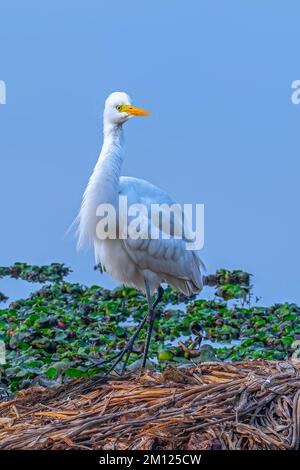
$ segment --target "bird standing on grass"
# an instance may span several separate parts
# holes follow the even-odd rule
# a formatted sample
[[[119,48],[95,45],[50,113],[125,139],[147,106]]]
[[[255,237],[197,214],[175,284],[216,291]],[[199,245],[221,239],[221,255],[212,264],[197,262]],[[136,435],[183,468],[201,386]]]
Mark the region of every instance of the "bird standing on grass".
[[[203,286],[201,273],[202,263],[197,251],[186,250],[186,238],[177,239],[171,232],[169,239],[162,238],[163,229],[160,220],[155,228],[160,237],[144,239],[124,238],[119,234],[127,233],[128,227],[119,226],[127,222],[117,220],[119,224],[116,231],[116,238],[99,239],[96,232],[97,223],[99,219],[96,213],[100,204],[110,204],[119,212],[119,196],[126,196],[128,201],[128,207],[132,204],[142,204],[148,208],[150,213],[153,204],[164,204],[171,206],[175,203],[165,192],[148,182],[139,178],[121,176],[121,171],[123,159],[122,146],[122,125],[134,116],[147,116],[149,112],[131,105],[130,97],[125,92],[114,92],[106,99],[103,120],[103,130],[104,138],[101,152],[84,194],[78,218],[78,248],[87,243],[92,243],[94,247],[96,262],[115,279],[128,286],[132,286],[144,292],[146,296],[148,305],[148,312],[124,348],[109,361],[116,360],[109,372],[125,357],[123,368],[125,370],[133,345],[145,323],[147,322],[147,332],[142,364],[145,367],[155,316],[155,309],[163,294],[162,282],[166,282],[181,291],[186,295],[190,295],[200,292]],[[140,215],[141,224],[146,221],[151,227],[151,222],[144,213]],[[157,298],[152,305],[151,294],[157,289]]]

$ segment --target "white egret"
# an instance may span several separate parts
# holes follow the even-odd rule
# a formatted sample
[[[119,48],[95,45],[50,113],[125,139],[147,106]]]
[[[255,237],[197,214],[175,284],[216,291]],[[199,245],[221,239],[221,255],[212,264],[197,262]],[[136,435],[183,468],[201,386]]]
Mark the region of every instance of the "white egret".
[[[111,370],[117,365],[126,353],[125,368],[135,340],[147,320],[148,325],[143,358],[143,367],[145,367],[155,314],[155,307],[161,299],[163,292],[161,285],[164,281],[188,295],[200,292],[203,286],[201,269],[202,263],[197,251],[186,250],[185,238],[176,239],[172,234],[168,240],[161,237],[154,239],[144,239],[122,238],[117,234],[126,233],[127,227],[118,227],[116,239],[99,239],[96,232],[98,218],[96,214],[97,208],[100,204],[112,204],[118,212],[119,195],[128,197],[128,205],[140,203],[149,208],[153,204],[164,204],[171,205],[175,202],[162,190],[148,182],[137,178],[120,176],[123,158],[122,147],[122,127],[124,123],[134,116],[144,116],[150,114],[145,110],[132,106],[129,96],[123,92],[114,92],[106,99],[103,118],[103,130],[104,138],[101,152],[84,194],[78,218],[78,248],[87,243],[92,243],[94,247],[96,262],[115,279],[128,286],[133,286],[146,294],[149,311],[123,350],[113,357],[116,361]],[[157,299],[152,306],[151,295],[156,289],[158,293]],[[158,232],[163,231],[158,225]]]

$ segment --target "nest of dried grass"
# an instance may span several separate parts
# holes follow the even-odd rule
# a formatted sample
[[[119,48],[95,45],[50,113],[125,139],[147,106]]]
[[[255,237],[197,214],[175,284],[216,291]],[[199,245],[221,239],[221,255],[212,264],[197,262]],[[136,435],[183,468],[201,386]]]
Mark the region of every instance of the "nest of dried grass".
[[[169,369],[163,373],[144,373],[138,376],[108,379],[94,377],[88,380],[76,380],[56,389],[32,388],[22,392],[15,398],[0,404],[0,449],[195,449],[298,449],[300,444],[300,364],[296,362],[249,361],[234,363],[205,363],[191,369]]]

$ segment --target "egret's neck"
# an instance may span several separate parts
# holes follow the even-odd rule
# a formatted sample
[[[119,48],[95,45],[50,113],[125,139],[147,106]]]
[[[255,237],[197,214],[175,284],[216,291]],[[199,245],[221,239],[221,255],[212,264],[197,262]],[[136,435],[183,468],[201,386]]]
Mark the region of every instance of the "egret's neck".
[[[123,158],[121,150],[122,136],[122,126],[104,125],[104,140],[100,155],[89,181],[83,197],[82,203],[79,215],[79,238],[78,242],[79,246],[93,240],[95,236],[96,225],[97,221],[96,213],[97,209],[100,204],[111,204],[116,207],[117,206],[119,191],[119,180]]]
[[[97,189],[98,199],[98,204],[102,202],[107,203],[116,204],[118,196],[119,180],[123,160],[122,147],[122,126],[116,126],[104,125],[104,139],[102,149],[92,175],[91,180]]]

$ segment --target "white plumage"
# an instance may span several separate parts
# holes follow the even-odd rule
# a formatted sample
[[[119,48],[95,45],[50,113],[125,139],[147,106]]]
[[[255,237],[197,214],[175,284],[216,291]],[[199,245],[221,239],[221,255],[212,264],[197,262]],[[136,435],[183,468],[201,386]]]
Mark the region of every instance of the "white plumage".
[[[163,191],[145,180],[129,177],[120,177],[123,158],[122,147],[122,125],[134,115],[143,115],[150,114],[143,110],[133,107],[127,94],[122,92],[114,92],[106,100],[103,119],[104,140],[101,152],[84,194],[80,211],[78,217],[79,226],[78,233],[78,248],[87,243],[93,243],[94,247],[96,260],[113,278],[126,285],[135,287],[147,293],[147,285],[151,293],[158,288],[163,281],[181,290],[187,296],[202,290],[202,275],[201,270],[202,264],[198,252],[186,250],[186,239],[177,239],[172,236],[168,239],[117,239],[100,240],[96,234],[97,217],[96,212],[98,206],[104,203],[113,205],[118,212],[118,203],[120,194],[128,198],[128,205],[140,203],[146,206],[150,212],[151,204],[164,204],[171,205],[175,202]],[[121,234],[128,227],[118,227]],[[161,232],[162,226],[156,228]]]
[[[79,231],[78,246],[80,247],[88,242],[94,243],[96,262],[101,264],[110,275],[120,282],[144,291],[144,278],[148,279],[152,293],[164,281],[179,289],[187,295],[200,291],[202,287],[201,261],[198,252],[185,250],[185,240],[175,239],[142,239],[134,240],[129,238],[125,240],[115,239],[99,240],[96,235],[96,226],[97,222],[96,209],[100,203],[112,203],[118,211],[118,198],[120,194],[128,197],[128,205],[140,203],[148,207],[150,215],[151,204],[166,204],[171,205],[175,203],[164,191],[144,180],[136,178],[120,176],[123,158],[122,149],[122,124],[129,119],[130,115],[124,116],[115,107],[130,104],[130,99],[126,93],[117,92],[111,94],[106,101],[104,113],[104,142],[99,158],[85,192],[79,216]]]

